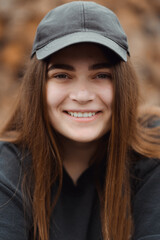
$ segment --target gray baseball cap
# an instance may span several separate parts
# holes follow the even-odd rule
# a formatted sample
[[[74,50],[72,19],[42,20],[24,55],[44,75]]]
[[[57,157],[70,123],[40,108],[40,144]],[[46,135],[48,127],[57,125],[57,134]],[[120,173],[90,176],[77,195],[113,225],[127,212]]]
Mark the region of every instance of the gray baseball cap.
[[[128,46],[127,37],[116,15],[109,9],[105,7],[94,2],[86,1],[72,1],[74,2],[67,3],[53,9],[44,17],[38,26],[33,46],[31,57],[36,53],[37,59],[41,60],[58,51],[64,48],[73,44],[86,42],[95,43],[102,45],[108,48],[118,55],[122,60],[127,61],[127,54],[130,56]]]

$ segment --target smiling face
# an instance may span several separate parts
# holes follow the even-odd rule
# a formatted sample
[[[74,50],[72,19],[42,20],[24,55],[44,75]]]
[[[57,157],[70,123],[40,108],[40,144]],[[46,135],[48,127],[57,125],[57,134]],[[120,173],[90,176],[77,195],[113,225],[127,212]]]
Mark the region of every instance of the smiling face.
[[[112,105],[113,97],[112,70],[109,63],[101,48],[98,45],[89,43],[83,43],[70,46],[52,55],[48,65],[48,76],[46,88],[47,99],[49,118],[54,129],[59,133],[69,139],[78,142],[91,142],[97,140],[106,134],[109,130],[111,126]]]

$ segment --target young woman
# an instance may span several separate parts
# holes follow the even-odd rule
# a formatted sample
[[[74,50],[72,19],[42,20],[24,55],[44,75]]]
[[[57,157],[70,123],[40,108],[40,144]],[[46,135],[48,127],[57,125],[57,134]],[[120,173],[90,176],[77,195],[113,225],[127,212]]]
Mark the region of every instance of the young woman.
[[[127,38],[115,14],[107,8],[92,2],[79,1],[66,4],[51,10],[40,23],[37,30],[30,62],[26,70],[23,80],[19,98],[12,117],[0,133],[3,140],[0,144],[0,239],[7,240],[35,239],[42,240],[101,240],[156,240],[160,239],[160,205],[159,201],[160,193],[160,153],[159,144],[160,124],[159,119],[160,115],[157,111],[138,115],[138,92],[137,79],[130,60]]]

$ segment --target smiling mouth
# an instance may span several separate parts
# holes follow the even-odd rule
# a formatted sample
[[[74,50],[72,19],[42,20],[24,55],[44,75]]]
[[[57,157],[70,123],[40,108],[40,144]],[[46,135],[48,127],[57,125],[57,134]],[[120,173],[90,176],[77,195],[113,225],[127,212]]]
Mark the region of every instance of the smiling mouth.
[[[73,117],[80,118],[90,118],[96,115],[102,111],[98,111],[96,112],[97,111],[93,112],[95,111],[89,112],[77,112],[79,111],[75,112],[69,111],[64,111],[65,113]]]

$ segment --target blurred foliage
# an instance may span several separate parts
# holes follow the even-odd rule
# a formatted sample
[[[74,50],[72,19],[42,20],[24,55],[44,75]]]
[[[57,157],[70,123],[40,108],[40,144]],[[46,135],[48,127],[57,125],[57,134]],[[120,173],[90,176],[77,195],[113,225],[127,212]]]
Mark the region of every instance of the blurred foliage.
[[[25,64],[30,55],[36,29],[39,22],[49,10],[57,6],[72,1],[66,0],[0,0],[0,72],[1,70],[0,79],[0,121],[5,121],[8,114],[18,91],[21,77],[23,76]],[[142,97],[141,100],[141,104],[148,103],[146,104],[160,105],[160,34],[160,0],[104,0],[96,0],[96,2],[108,7],[116,13],[124,29],[128,36],[129,43],[132,60],[140,80],[140,88]]]

